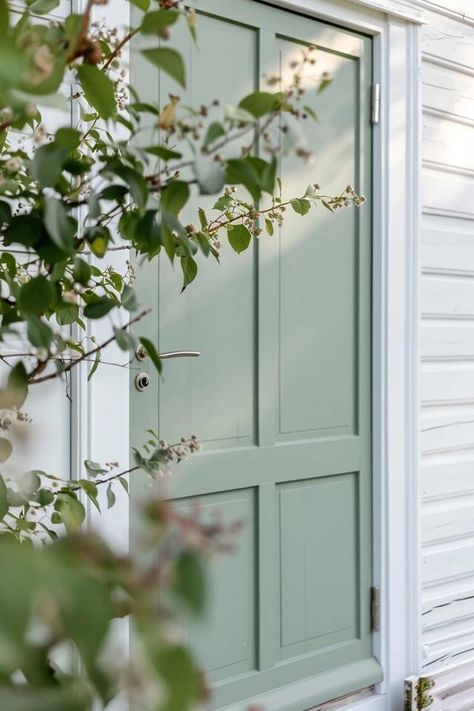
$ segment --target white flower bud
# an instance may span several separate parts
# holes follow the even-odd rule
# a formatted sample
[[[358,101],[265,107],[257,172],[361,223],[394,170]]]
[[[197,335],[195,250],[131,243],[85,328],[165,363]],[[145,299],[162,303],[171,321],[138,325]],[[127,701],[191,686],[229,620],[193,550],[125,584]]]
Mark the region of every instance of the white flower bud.
[[[22,165],[22,160],[18,157],[15,157],[8,159],[5,164],[5,168],[9,171],[12,172],[16,172],[20,169]]]
[[[75,305],[78,305],[80,301],[80,295],[73,291],[66,291],[62,293],[62,298],[64,302]]]

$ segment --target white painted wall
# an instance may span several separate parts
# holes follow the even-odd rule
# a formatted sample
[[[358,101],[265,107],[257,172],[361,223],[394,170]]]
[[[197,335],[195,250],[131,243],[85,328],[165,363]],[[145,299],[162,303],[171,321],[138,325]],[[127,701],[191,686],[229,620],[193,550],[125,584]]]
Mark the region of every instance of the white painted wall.
[[[474,656],[474,2],[470,0],[414,0],[409,4],[421,9],[424,22],[422,46],[423,54],[423,209],[421,241],[421,304],[422,320],[420,337],[421,365],[420,391],[421,403],[420,436],[421,546],[422,666],[426,673]]]

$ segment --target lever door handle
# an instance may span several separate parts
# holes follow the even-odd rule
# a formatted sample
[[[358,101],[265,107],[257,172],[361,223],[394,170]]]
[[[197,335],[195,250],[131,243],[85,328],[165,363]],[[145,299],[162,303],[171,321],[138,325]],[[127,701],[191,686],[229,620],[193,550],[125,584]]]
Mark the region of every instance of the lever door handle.
[[[181,350],[179,351],[175,351],[160,353],[159,355],[160,359],[167,359],[187,357],[196,357],[200,356],[200,352],[196,351]],[[135,353],[137,360],[142,361],[146,359],[147,353],[145,347],[141,344],[137,346]]]
[[[162,353],[159,354],[160,359],[167,359],[187,357],[199,357],[201,354],[197,351],[191,351],[183,350],[181,351],[174,351]]]

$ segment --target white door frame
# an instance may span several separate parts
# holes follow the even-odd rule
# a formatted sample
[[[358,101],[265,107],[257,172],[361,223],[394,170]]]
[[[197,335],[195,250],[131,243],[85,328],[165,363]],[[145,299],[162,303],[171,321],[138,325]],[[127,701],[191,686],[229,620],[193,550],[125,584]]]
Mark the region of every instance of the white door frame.
[[[394,0],[270,0],[273,5],[298,11],[372,36],[374,45],[374,81],[381,86],[380,123],[374,126],[372,208],[373,222],[373,425],[374,517],[374,585],[381,588],[382,612],[381,631],[374,636],[374,653],[383,666],[385,678],[372,697],[344,707],[344,711],[401,711],[403,707],[403,679],[419,671],[420,643],[418,447],[418,256],[420,201],[420,129],[421,101],[419,88],[421,67],[420,40],[420,20],[414,8]],[[77,453],[74,464],[79,465],[78,456],[106,462],[114,457],[125,470],[128,464],[129,442],[129,377],[126,369],[102,365],[93,379],[86,396],[85,369],[76,369],[75,376],[71,435]],[[101,521],[100,525],[122,549],[128,546],[128,502],[124,496]],[[98,14],[112,16],[113,24],[128,23],[129,3],[114,0]],[[111,392],[116,405],[110,403]],[[117,351],[118,360],[124,356]]]

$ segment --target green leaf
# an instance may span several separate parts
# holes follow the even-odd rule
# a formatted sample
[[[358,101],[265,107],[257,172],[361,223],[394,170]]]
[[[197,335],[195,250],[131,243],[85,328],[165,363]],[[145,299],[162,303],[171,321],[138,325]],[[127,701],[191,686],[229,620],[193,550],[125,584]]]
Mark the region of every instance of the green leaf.
[[[109,510],[115,504],[116,498],[114,491],[113,493],[112,485],[109,483],[107,487],[106,493],[107,501],[107,506]]]
[[[184,647],[175,646],[170,648],[161,648],[155,656],[155,664],[157,672],[165,684],[167,693],[166,704],[162,706],[162,711],[183,711],[192,707],[198,697],[201,684],[195,664],[189,651]]]
[[[189,187],[185,182],[173,180],[169,182],[161,194],[161,209],[176,215],[178,215],[181,210],[189,199]]]
[[[80,143],[81,137],[81,133],[77,130],[73,128],[69,127],[64,127],[57,130],[55,136],[54,142],[60,147],[68,151],[72,151],[78,147]]]
[[[21,244],[27,247],[34,246],[40,239],[42,235],[42,223],[38,216],[32,213],[25,215],[20,215],[13,217],[4,235],[4,245],[9,246],[12,244]]]
[[[67,210],[63,203],[58,199],[51,197],[44,197],[44,205],[45,203],[44,212],[45,212],[44,219],[45,225],[52,241],[59,249],[68,254],[73,251],[74,239],[77,228],[77,224],[76,220],[68,215]]]
[[[73,275],[73,279],[77,282],[83,286],[87,286],[89,282],[91,275],[91,269],[89,264],[83,259],[79,257],[76,257],[74,262]]]
[[[332,82],[332,78],[326,77],[321,80],[318,90],[318,93],[322,93]]]
[[[118,477],[118,480],[124,489],[128,494],[129,491],[129,487],[128,482],[125,478],[121,476],[122,477]]]
[[[9,12],[7,0],[0,0],[0,38],[4,36],[8,33],[9,25]]]
[[[0,436],[0,462],[2,463],[6,461],[11,455],[13,449],[10,440]]]
[[[150,0],[131,0],[132,4],[139,8],[141,10],[145,12],[147,11],[150,5]]]
[[[208,127],[203,145],[204,147],[208,147],[210,145],[218,138],[225,135],[225,130],[223,125],[219,122],[212,122]]]
[[[94,65],[82,63],[77,69],[78,78],[84,92],[86,100],[92,105],[103,119],[110,119],[114,113],[116,108],[115,103],[114,87],[112,82],[105,73]]]
[[[41,485],[41,478],[37,470],[33,470],[25,472],[21,477],[19,484],[19,488],[21,493],[28,499],[36,495]]]
[[[251,235],[248,229],[243,225],[232,225],[227,228],[227,234],[229,242],[233,249],[238,253],[240,253],[246,250],[250,243]]]
[[[26,317],[27,325],[27,334],[29,340],[35,347],[49,349],[53,335],[52,330],[48,324],[37,316],[31,314]]]
[[[96,484],[89,480],[85,479],[80,479],[78,482],[79,487],[85,492],[88,497],[92,502],[100,513],[100,507],[98,501],[97,502],[98,490]]]
[[[185,87],[185,68],[183,60],[180,54],[175,50],[168,48],[161,48],[155,48],[142,50],[142,53],[149,61],[169,75],[174,79],[183,87]]]
[[[271,237],[274,233],[274,228],[273,223],[269,218],[265,219],[265,224],[267,232]]]
[[[16,88],[21,84],[28,69],[28,58],[26,53],[18,49],[10,42],[3,39],[0,43],[0,85],[2,88],[7,87]]]
[[[145,152],[158,157],[165,161],[182,158],[182,154],[180,152],[166,148],[162,146],[153,146],[145,148]]]
[[[199,207],[201,208],[198,208],[198,215],[200,223],[202,229],[206,228],[208,224],[208,219],[205,212],[203,208]]]
[[[216,194],[222,189],[225,183],[225,172],[221,164],[215,161],[213,157],[200,154],[197,157],[193,165],[195,175],[197,179],[201,194]]]
[[[238,159],[232,159],[227,162],[226,182],[230,184],[242,184],[248,190],[252,197],[256,202],[260,199],[262,191],[272,195],[274,190],[276,175],[276,159],[269,162],[257,157],[247,156],[246,158]]]
[[[139,220],[135,226],[132,241],[137,250],[151,255],[157,254],[160,250],[161,246],[161,232],[160,225],[157,219],[157,210],[146,210],[145,214]]]
[[[94,477],[106,473],[107,470],[103,468],[100,464],[91,460],[84,460],[84,466],[89,476]]]
[[[62,521],[68,531],[72,531],[78,528],[83,522],[85,518],[85,510],[83,505],[72,492],[65,493],[59,492],[55,501],[54,508],[61,516]]]
[[[96,225],[87,230],[84,236],[90,247],[92,253],[101,259],[106,253],[108,244],[111,239],[111,235],[109,229],[103,225]]]
[[[115,201],[120,204],[122,204],[128,191],[126,187],[122,185],[110,185],[103,189],[98,196],[97,198],[111,201]]]
[[[46,277],[42,276],[38,276],[31,279],[21,287],[18,298],[18,306],[21,311],[36,314],[38,315],[48,310],[54,301],[54,290],[52,285]]]
[[[0,225],[4,223],[9,223],[11,219],[12,215],[10,204],[0,199]]]
[[[77,305],[65,303],[61,303],[56,306],[56,318],[59,325],[69,325],[77,321],[78,321],[79,312],[79,308]]]
[[[255,123],[255,117],[249,112],[239,107],[231,106],[227,106],[225,110],[225,117],[229,120],[241,124],[251,124]]]
[[[139,305],[135,290],[129,285],[125,285],[121,295],[121,302],[123,307],[128,311],[134,311],[138,309]]]
[[[139,211],[133,210],[134,211],[124,212],[120,217],[118,226],[120,234],[124,240],[132,240],[135,236],[137,224],[140,219]]]
[[[53,493],[50,489],[42,488],[38,490],[37,499],[38,503],[42,506],[46,506],[49,505],[54,501],[55,497]]]
[[[186,17],[187,25],[194,43],[197,45],[197,36],[196,27],[197,21],[196,23],[197,14],[194,8],[188,8],[186,13]]]
[[[60,4],[60,0],[34,0],[29,6],[30,11],[35,14],[40,15],[45,15],[55,9]]]
[[[130,351],[134,348],[136,343],[135,339],[126,329],[114,327],[114,333],[116,342],[120,349],[124,351]]]
[[[162,10],[153,11],[148,13],[144,16],[140,30],[142,34],[157,34],[164,28],[168,27],[175,23],[179,19],[180,13],[176,11],[167,9],[160,9]]]
[[[211,250],[210,241],[209,243],[209,238],[204,232],[200,232],[195,235],[196,242],[197,240],[198,245],[205,257],[209,257],[208,256]]]
[[[283,94],[279,93],[257,92],[253,92],[240,101],[239,107],[250,113],[257,118],[259,118],[266,114],[276,111],[280,107]]]
[[[186,257],[181,257],[180,261],[183,274],[183,286],[181,291],[184,291],[185,289],[196,277],[198,269],[197,265],[194,259],[190,256],[184,256]]]
[[[229,195],[225,195],[220,197],[219,198],[213,206],[213,208],[222,212],[226,210],[231,206],[232,202],[232,197]]]
[[[42,188],[47,187],[55,187],[58,182],[61,175],[66,158],[69,152],[66,148],[60,146],[53,142],[42,146],[37,149],[33,159],[32,169],[33,175],[39,183]]]
[[[139,340],[144,347],[147,353],[159,374],[162,370],[162,362],[158,353],[152,341],[145,337],[140,337]]]
[[[15,407],[19,410],[26,399],[28,391],[28,376],[23,362],[19,361],[10,371],[7,381],[8,407]]]
[[[186,238],[185,230],[175,215],[166,211],[163,211],[161,217],[162,217],[161,228],[161,241],[170,260],[173,261],[177,247],[176,235],[182,239]]]
[[[144,210],[148,196],[148,187],[145,178],[137,171],[129,167],[124,165],[117,160],[115,160],[108,163],[106,167],[106,171],[110,171],[122,179],[128,186],[130,190],[130,193],[138,208],[142,211]]]
[[[205,610],[206,597],[207,591],[206,576],[202,558],[197,554],[190,551],[184,551],[178,559],[176,566],[177,577],[174,590],[177,595],[183,600],[192,613],[200,616]]]
[[[0,521],[5,516],[9,509],[7,494],[7,489],[6,485],[2,476],[0,474]]]
[[[310,210],[311,206],[310,201],[304,198],[295,198],[290,201],[292,207],[295,212],[301,215],[305,215]]]
[[[318,117],[316,113],[310,106],[306,105],[303,108],[304,112],[309,116],[315,121],[317,122],[319,121]]]
[[[117,304],[110,298],[93,294],[89,299],[84,309],[84,317],[91,319],[97,319],[101,318],[110,312]]]

